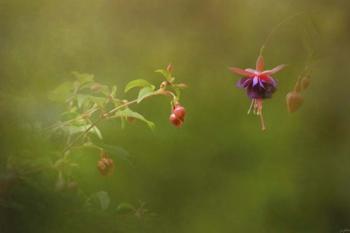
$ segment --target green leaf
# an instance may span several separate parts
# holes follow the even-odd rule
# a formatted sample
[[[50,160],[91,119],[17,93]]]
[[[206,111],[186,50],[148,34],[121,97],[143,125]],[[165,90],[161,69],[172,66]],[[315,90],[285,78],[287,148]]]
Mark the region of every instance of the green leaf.
[[[64,102],[72,95],[73,87],[74,89],[73,82],[64,82],[52,91],[49,94],[49,99],[53,101],[60,102]]]
[[[110,96],[114,98],[116,97],[117,88],[118,87],[114,85],[112,88],[112,90]]]
[[[89,100],[89,96],[87,95],[79,94],[75,97],[77,98],[77,103],[79,108],[81,108],[84,104],[85,102]]]
[[[96,134],[98,138],[102,140],[103,138],[102,134],[98,127],[96,126],[94,126],[92,130],[94,134],[95,133]]]
[[[150,87],[149,86],[142,88],[139,92],[137,100],[137,103],[139,103],[144,99],[149,96],[153,95],[154,93],[155,86],[154,88],[154,86]]]
[[[79,133],[81,133],[88,129],[89,125],[78,126],[72,125],[66,125],[68,126],[64,126],[63,129],[67,131],[69,135],[73,135]]]
[[[116,211],[119,214],[130,214],[134,212],[135,210],[134,206],[128,203],[121,203],[117,206]]]
[[[102,210],[104,210],[108,209],[109,206],[111,201],[109,195],[106,191],[100,191],[95,194],[95,195],[99,201],[100,205]]]
[[[130,81],[126,86],[124,90],[125,93],[134,88],[139,87],[153,87],[153,88],[155,87],[146,80],[142,79],[138,79],[136,80]]]
[[[90,95],[87,97],[93,102],[100,106],[101,106],[106,103],[107,99],[103,97],[99,97]]]
[[[170,82],[172,80],[171,73],[170,73],[166,70],[162,69],[158,69],[154,71],[157,73],[158,73],[162,74],[165,79]]]
[[[128,108],[127,109],[119,111],[114,114],[114,117],[120,117],[125,119],[129,117],[134,118],[140,120],[144,122],[152,129],[154,129],[155,126],[154,123],[148,120],[142,115],[139,113],[133,111]]]
[[[114,156],[120,159],[127,161],[129,161],[130,154],[129,156],[129,154],[126,150],[119,146],[103,144],[104,143],[95,143],[96,145],[100,147],[108,153],[109,155]]]
[[[77,112],[63,112],[61,115],[61,121],[66,121],[76,119],[80,114]]]
[[[62,191],[64,189],[65,185],[65,180],[62,172],[60,171],[59,171],[57,180],[55,185],[55,189],[58,191]]]
[[[101,97],[90,95],[83,94],[79,94],[77,95],[77,99],[78,107],[80,108],[88,101],[90,101],[97,104],[97,105],[101,106],[106,103],[107,99],[105,97]]]
[[[90,74],[76,72],[72,72],[72,73],[79,82],[81,85],[91,82],[95,81],[94,80],[94,75]]]

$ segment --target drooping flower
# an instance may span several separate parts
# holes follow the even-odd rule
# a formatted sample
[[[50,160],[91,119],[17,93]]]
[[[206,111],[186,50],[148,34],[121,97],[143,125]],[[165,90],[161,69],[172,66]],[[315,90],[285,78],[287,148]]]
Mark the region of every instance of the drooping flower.
[[[230,71],[243,77],[236,84],[238,88],[244,88],[249,98],[252,100],[248,113],[248,115],[252,109],[255,114],[260,115],[262,130],[266,129],[263,118],[262,109],[263,99],[270,98],[277,88],[277,82],[271,75],[276,73],[283,69],[286,65],[280,65],[270,70],[264,70],[264,58],[260,55],[257,60],[255,69],[248,68],[244,69],[233,67],[229,67]]]

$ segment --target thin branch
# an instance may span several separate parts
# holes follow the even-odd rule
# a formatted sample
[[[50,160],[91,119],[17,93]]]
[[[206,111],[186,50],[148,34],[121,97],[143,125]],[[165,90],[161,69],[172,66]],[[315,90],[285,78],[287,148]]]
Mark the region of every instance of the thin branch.
[[[264,50],[265,49],[273,34],[284,24],[296,17],[300,15],[306,13],[304,12],[300,12],[298,13],[297,13],[293,15],[288,17],[283,20],[272,29],[266,38],[263,44],[260,49],[259,55],[262,55]]]

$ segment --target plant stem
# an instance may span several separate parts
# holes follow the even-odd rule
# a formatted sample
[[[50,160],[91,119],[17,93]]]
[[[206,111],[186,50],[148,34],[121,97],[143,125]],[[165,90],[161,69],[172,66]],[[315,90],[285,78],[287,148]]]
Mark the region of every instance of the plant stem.
[[[288,17],[283,20],[272,29],[266,38],[263,44],[260,49],[259,54],[260,55],[262,56],[263,52],[266,47],[272,36],[281,26],[289,21],[294,18],[304,13],[305,12],[300,12],[298,13],[297,13]]]

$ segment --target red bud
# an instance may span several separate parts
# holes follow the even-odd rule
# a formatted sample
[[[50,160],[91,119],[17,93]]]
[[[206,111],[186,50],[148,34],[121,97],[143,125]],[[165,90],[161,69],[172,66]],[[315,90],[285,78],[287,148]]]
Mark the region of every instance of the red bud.
[[[181,119],[183,122],[186,114],[186,111],[184,107],[178,104],[176,105],[175,106],[173,110],[173,114],[175,114],[177,118]]]
[[[108,155],[104,152],[101,153],[101,158],[97,163],[97,167],[101,175],[105,176],[112,175],[114,173],[115,167],[114,162],[110,157],[109,159]]]
[[[181,127],[181,126],[183,122],[183,120],[182,120],[175,115],[175,113],[172,113],[169,118],[169,121],[174,125],[177,127]]]

